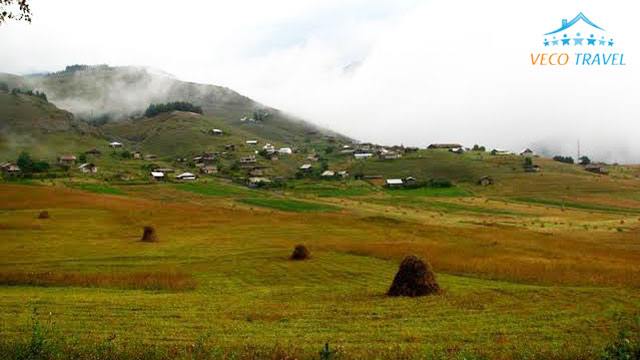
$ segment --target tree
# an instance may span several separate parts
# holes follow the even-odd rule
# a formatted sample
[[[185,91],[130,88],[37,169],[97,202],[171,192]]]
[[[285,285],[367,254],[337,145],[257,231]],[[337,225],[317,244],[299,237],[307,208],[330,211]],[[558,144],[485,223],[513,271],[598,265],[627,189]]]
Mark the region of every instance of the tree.
[[[531,167],[533,166],[533,162],[531,158],[529,157],[525,157],[524,161],[524,165],[525,169],[527,167]]]
[[[24,152],[21,152],[18,158],[16,163],[19,168],[24,172],[27,173],[31,173],[33,169],[33,161],[29,153],[22,151]]]
[[[581,156],[579,159],[579,164],[582,165],[588,165],[592,162],[591,161],[587,156]]]
[[[86,163],[87,161],[87,155],[84,153],[80,153],[78,156],[78,161],[81,163]]]
[[[5,82],[0,82],[0,91],[7,92],[9,92],[9,88],[8,84],[4,83]]]
[[[9,20],[24,21],[31,23],[31,10],[27,0],[0,0],[0,25],[5,22]]]

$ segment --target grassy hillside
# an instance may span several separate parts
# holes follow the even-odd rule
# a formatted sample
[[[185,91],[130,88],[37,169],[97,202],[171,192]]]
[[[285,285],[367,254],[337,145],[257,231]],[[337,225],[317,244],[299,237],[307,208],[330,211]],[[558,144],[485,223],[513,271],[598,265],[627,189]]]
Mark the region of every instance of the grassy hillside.
[[[169,75],[143,68],[95,66],[80,70],[71,68],[63,71],[46,75],[28,76],[22,80],[33,88],[43,90],[56,105],[84,118],[93,119],[106,115],[115,120],[120,120],[143,113],[149,104],[177,101],[187,101],[203,107],[205,114],[223,121],[229,126],[241,129],[255,136],[283,142],[300,142],[312,132],[319,131],[315,126],[284,114],[280,111],[258,103],[230,89],[224,87],[180,81]],[[261,122],[240,121],[242,117],[252,118],[255,111],[269,115]]]
[[[14,95],[0,90],[0,158],[13,159],[19,152],[26,150],[38,157],[53,159],[58,155],[65,153],[75,153],[79,151],[85,151],[99,141],[99,132],[84,122],[76,119],[71,113],[60,109],[38,97],[21,94]]]

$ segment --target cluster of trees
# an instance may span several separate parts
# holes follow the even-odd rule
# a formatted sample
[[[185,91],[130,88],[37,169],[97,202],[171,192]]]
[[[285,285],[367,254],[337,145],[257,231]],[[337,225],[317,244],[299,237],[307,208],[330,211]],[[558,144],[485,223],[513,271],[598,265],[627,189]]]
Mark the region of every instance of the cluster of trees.
[[[38,97],[45,101],[46,103],[48,100],[46,94],[43,92],[31,90],[23,90],[16,88],[15,88],[11,90],[12,95],[24,94],[26,95]]]
[[[17,159],[16,164],[20,168],[22,172],[27,174],[36,173],[40,173],[48,171],[50,167],[49,163],[45,161],[39,160],[41,161],[34,161],[30,155],[30,154],[26,152],[22,152]]]
[[[260,111],[254,111],[253,114],[253,119],[256,121],[263,121],[267,120],[270,115],[269,113]]]
[[[182,101],[172,102],[161,104],[152,104],[146,109],[145,114],[146,117],[152,117],[162,113],[176,111],[181,111],[192,112],[202,114],[203,112],[202,108],[191,103]]]
[[[589,157],[585,156],[582,156],[578,159],[578,163],[583,166],[591,164],[591,161]]]
[[[554,162],[555,161],[561,162],[563,163],[574,164],[574,159],[570,156],[565,156],[557,155],[553,157]]]
[[[481,152],[485,152],[486,150],[485,146],[481,146],[477,144],[475,144],[472,149],[472,151]]]
[[[4,83],[5,82],[0,82],[0,91],[7,92],[9,92],[9,88],[8,84]]]

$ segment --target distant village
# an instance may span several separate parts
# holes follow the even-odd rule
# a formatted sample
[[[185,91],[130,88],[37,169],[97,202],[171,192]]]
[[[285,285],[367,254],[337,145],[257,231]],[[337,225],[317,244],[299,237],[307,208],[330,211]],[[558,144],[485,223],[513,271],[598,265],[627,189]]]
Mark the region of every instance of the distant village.
[[[274,163],[284,158],[300,155],[298,149],[292,146],[277,147],[270,143],[262,143],[256,139],[247,139],[242,143],[231,143],[224,145],[224,151],[216,152],[204,152],[188,158],[180,157],[171,160],[163,159],[163,163],[170,163],[175,166],[153,165],[160,159],[153,154],[127,150],[122,142],[112,141],[106,144],[113,154],[119,153],[123,159],[146,161],[147,180],[153,182],[191,182],[203,177],[214,176],[223,176],[219,164],[222,159],[232,160],[229,170],[234,170],[233,180],[240,182],[251,188],[276,187],[289,179],[270,170],[269,163]],[[46,173],[58,169],[68,176],[75,174],[82,176],[94,176],[100,173],[101,151],[94,147],[78,155],[70,154],[60,154],[54,164],[41,161],[35,161],[23,153],[16,161],[8,161],[0,165],[4,178],[17,178],[34,173]],[[304,152],[303,160],[298,164],[294,179],[311,178],[322,180],[343,180],[351,178],[366,180],[376,180],[388,188],[413,188],[425,186],[450,186],[447,182],[433,183],[434,179],[418,179],[413,176],[383,178],[383,175],[361,174],[350,174],[347,168],[332,167],[316,150]],[[349,164],[368,161],[396,161],[412,153],[422,150],[416,147],[392,146],[340,141],[332,136],[325,136],[327,142],[333,144],[333,155],[343,159],[351,158],[353,162],[338,161],[338,164]],[[523,172],[541,172],[541,167],[533,162],[537,156],[533,150],[527,148],[516,154],[507,150],[495,149],[487,151],[485,147],[477,145],[470,148],[454,143],[436,143],[428,146],[425,151],[446,151],[459,156],[469,152],[486,153],[491,156],[517,156],[522,158]],[[586,157],[581,157],[578,162],[586,171],[604,175],[608,173],[606,165],[593,163]],[[478,185],[487,186],[494,184],[494,179],[488,174],[476,180]],[[119,181],[128,181],[134,179],[135,175],[124,173],[117,174]],[[222,136],[226,135],[222,129],[214,128],[207,131],[210,136]],[[574,160],[570,157],[556,156],[553,160],[573,164]],[[256,121],[255,119],[244,117],[241,121]]]

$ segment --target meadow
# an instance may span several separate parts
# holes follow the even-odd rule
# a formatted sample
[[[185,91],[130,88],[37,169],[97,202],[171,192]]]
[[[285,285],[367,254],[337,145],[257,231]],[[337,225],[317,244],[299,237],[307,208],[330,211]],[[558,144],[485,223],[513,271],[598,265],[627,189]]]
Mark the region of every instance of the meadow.
[[[229,183],[212,181],[193,184],[118,186],[104,184],[84,185],[56,182],[45,185],[0,184],[0,319],[1,347],[7,355],[29,350],[34,338],[50,336],[44,344],[66,355],[84,351],[96,358],[124,357],[173,358],[317,358],[326,342],[334,358],[469,358],[587,358],[600,358],[622,329],[637,331],[640,302],[640,220],[634,200],[617,206],[588,192],[574,192],[572,201],[583,206],[534,200],[556,191],[551,187],[515,195],[507,188],[501,197],[493,190],[463,184],[453,189],[381,191],[361,183],[312,185],[301,183],[283,191],[252,191]],[[443,294],[421,298],[388,298],[385,294],[404,255],[417,254],[432,263]],[[310,260],[295,263],[288,259],[294,245],[303,243],[312,251]],[[152,243],[139,242],[143,225],[155,226],[160,241]],[[37,219],[40,210],[48,210],[50,219]],[[618,189],[636,190],[625,179]]]

